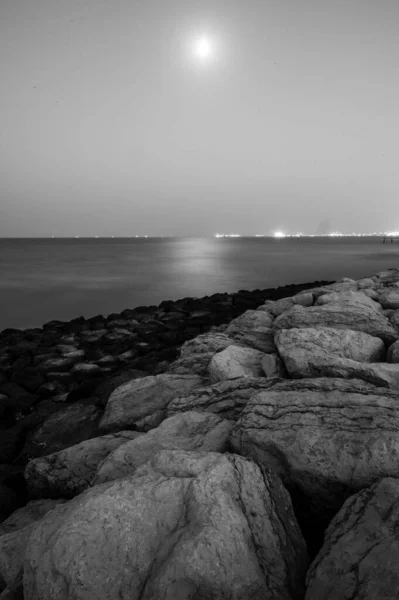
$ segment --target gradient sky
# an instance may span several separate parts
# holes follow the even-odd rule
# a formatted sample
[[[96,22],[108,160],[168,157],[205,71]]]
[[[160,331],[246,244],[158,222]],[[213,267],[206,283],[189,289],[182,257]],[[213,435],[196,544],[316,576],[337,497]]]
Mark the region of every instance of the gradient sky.
[[[399,67],[399,0],[0,0],[0,236],[147,235],[211,235],[216,232],[269,233],[277,230],[313,232],[326,219],[333,228],[348,232],[399,229]],[[202,66],[190,53],[190,42],[204,32],[215,42],[215,59]]]

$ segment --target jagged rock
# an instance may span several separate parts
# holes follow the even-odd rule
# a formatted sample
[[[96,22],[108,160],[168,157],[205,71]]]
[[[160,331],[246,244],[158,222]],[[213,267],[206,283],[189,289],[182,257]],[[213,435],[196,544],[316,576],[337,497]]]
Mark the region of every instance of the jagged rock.
[[[399,390],[399,365],[388,363],[364,363],[348,359],[344,359],[332,356],[325,357],[319,356],[320,357],[309,358],[308,367],[311,376],[318,377],[336,377],[348,379],[355,378],[364,380],[374,385]]]
[[[16,531],[34,523],[43,517],[48,511],[53,509],[60,504],[66,502],[66,500],[60,499],[55,500],[53,499],[41,499],[37,500],[33,500],[29,502],[24,506],[18,509],[14,512],[4,521],[0,525],[0,536],[6,534],[13,533]]]
[[[275,337],[276,346],[290,377],[311,377],[313,373],[312,366],[314,362],[321,358],[328,362],[331,357],[347,358],[361,362],[376,362],[382,360],[385,356],[385,348],[382,340],[362,332],[347,329],[319,328],[309,328],[300,329],[285,329],[278,331]]]
[[[395,310],[399,309],[399,290],[386,290],[380,294],[379,299],[380,303],[384,309],[391,309]]]
[[[393,599],[399,596],[399,574],[397,566],[399,559],[398,513],[399,509],[399,479],[385,478],[371,487],[362,491],[348,499],[330,524],[325,534],[324,545],[309,569],[307,576],[306,600],[318,600],[326,598],[330,600],[341,600],[346,597],[355,600]]]
[[[263,378],[242,377],[232,380],[227,380],[205,387],[201,387],[192,391],[189,395],[177,397],[168,404],[167,411],[168,416],[191,410],[209,412],[222,415],[225,419],[236,420],[239,416],[251,396],[262,390],[270,388],[276,382]]]
[[[357,281],[357,288],[360,290],[370,289],[372,290],[376,289],[377,285],[377,283],[371,278],[362,278]]]
[[[89,403],[80,402],[65,407],[58,410],[47,418],[38,428],[29,435],[24,446],[20,460],[27,460],[31,458],[47,455],[79,443],[90,438],[96,433],[101,413],[100,409]]]
[[[265,355],[264,353],[254,349],[234,345],[230,345],[229,347],[214,356],[210,362],[209,369],[210,381],[214,383],[228,379],[234,379],[240,377],[262,377],[264,374],[261,364],[262,359]]]
[[[347,291],[349,292],[333,292],[322,295],[317,298],[315,305],[321,305],[332,304],[342,306],[355,306],[361,307],[365,306],[381,312],[382,308],[380,304],[376,302],[363,292]]]
[[[234,422],[223,419],[214,414],[202,412],[190,411],[178,414],[164,420],[158,427],[137,439],[124,443],[108,455],[99,467],[93,485],[133,475],[137,468],[149,460],[154,453],[163,449],[174,450],[217,452],[225,452],[227,448],[227,441]]]
[[[169,402],[179,395],[186,394],[195,388],[203,385],[204,381],[201,377],[194,375],[179,375],[170,373],[151,376],[127,382],[113,391],[109,399],[99,429],[103,432],[110,432],[127,429],[134,427],[140,430],[147,430],[160,424],[166,415],[166,408]],[[155,415],[155,417],[150,423],[146,422],[139,424],[142,420]]]
[[[55,501],[46,501],[47,505],[42,502],[40,510],[31,512],[31,518],[28,524],[9,533],[3,533],[0,537],[0,582],[3,580],[6,586],[13,587],[21,578],[23,571],[23,567],[24,555],[28,539],[40,519],[59,505],[63,504],[63,501],[53,502]],[[26,520],[29,520],[27,509],[25,515]],[[19,521],[17,516],[14,523]]]
[[[217,332],[212,331],[197,337],[184,343],[181,349],[180,357],[170,366],[169,373],[182,374],[195,374],[204,377],[208,376],[209,363],[214,355],[228,347],[232,343],[232,339],[225,333]]]
[[[268,312],[255,310],[248,310],[239,317],[233,320],[228,326],[225,333],[236,342],[266,353],[271,352],[275,352],[274,337],[272,326],[274,319],[272,315]]]
[[[260,312],[265,311],[275,317],[276,317],[291,309],[294,305],[294,302],[291,296],[286,298],[282,298],[278,300],[274,301],[270,300],[267,301],[256,310]]]
[[[283,329],[317,327],[331,327],[335,329],[347,329],[364,332],[375,337],[381,338],[385,343],[389,345],[397,339],[398,335],[389,322],[381,313],[370,307],[363,305],[348,305],[326,304],[322,306],[315,306],[307,308],[297,305],[287,312],[276,318],[274,325],[275,332]]]
[[[363,488],[371,485],[381,477],[399,476],[399,404],[395,393],[376,388],[365,386],[358,382],[347,382],[346,388],[336,380],[325,380],[313,382],[302,380],[305,384],[301,387],[294,381],[281,382],[268,391],[258,393],[251,398],[231,434],[231,444],[233,451],[252,458],[258,463],[275,470],[291,492],[302,525],[322,530],[347,497]],[[297,389],[289,391],[293,383]],[[351,392],[353,386],[360,392]]]
[[[286,377],[286,371],[282,362],[279,357],[275,354],[267,354],[262,358],[261,362],[261,366],[266,377],[269,378],[275,377],[282,378]]]
[[[197,452],[163,451],[157,454],[131,477],[94,487],[42,519],[30,536],[25,555],[24,588],[25,600],[48,598],[59,600],[94,598],[101,600],[112,598],[140,598],[144,600],[159,598],[233,598],[237,600],[276,598],[283,600],[299,600],[304,594],[303,580],[307,564],[305,546],[293,514],[288,493],[272,472],[262,471],[252,462],[238,456]]]
[[[399,341],[397,341],[388,348],[387,355],[387,362],[392,363],[399,363]]]
[[[32,460],[27,464],[24,474],[30,497],[55,498],[70,498],[82,492],[91,485],[99,465],[107,456],[121,445],[142,435],[141,433],[132,431],[124,431],[90,439],[55,453]]]

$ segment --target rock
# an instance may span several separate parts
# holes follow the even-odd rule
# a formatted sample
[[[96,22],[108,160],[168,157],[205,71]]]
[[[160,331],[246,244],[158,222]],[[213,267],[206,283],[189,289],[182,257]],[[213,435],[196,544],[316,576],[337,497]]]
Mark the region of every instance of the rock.
[[[326,304],[322,306],[315,306],[307,308],[297,305],[287,312],[276,318],[274,325],[275,332],[283,329],[315,327],[331,327],[335,329],[349,329],[366,333],[372,336],[381,338],[388,346],[396,340],[398,335],[389,322],[381,313],[374,309],[364,305],[360,306],[348,305]]]
[[[275,383],[263,377],[261,378],[241,377],[233,380],[227,380],[205,387],[201,387],[192,391],[189,395],[177,397],[168,404],[167,411],[168,416],[191,410],[209,412],[222,415],[225,419],[237,419],[250,398],[259,391],[270,388]]]
[[[142,435],[140,432],[124,431],[90,439],[64,449],[58,452],[34,459],[27,463],[24,476],[26,480],[30,497],[53,498],[70,498],[82,492],[91,485],[100,463],[119,446]]]
[[[116,376],[107,379],[99,384],[92,393],[91,395],[96,398],[97,405],[104,409],[113,391],[122,385],[130,381],[148,376],[148,373],[139,370],[129,369]]]
[[[150,376],[128,382],[113,391],[108,401],[103,418],[100,423],[100,432],[110,432],[132,428],[145,431],[160,424],[166,415],[166,408],[169,402],[179,395],[184,395],[204,383],[203,379],[195,375],[160,374],[156,376]],[[140,425],[140,421],[155,414],[155,420],[150,423]]]
[[[288,494],[274,474],[260,469],[252,462],[237,456],[197,452],[164,451],[157,454],[132,477],[96,486],[43,518],[30,536],[25,555],[24,588],[25,600],[48,598],[55,600],[94,598],[101,600],[112,598],[180,598],[233,598],[237,600],[275,598],[300,600],[304,593],[303,581],[307,565],[305,546],[293,514]]]
[[[374,290],[377,286],[376,282],[373,279],[369,278],[363,278],[357,281],[357,288],[360,290],[369,289]]]
[[[399,310],[395,311],[392,311],[388,318],[395,331],[399,333]]]
[[[387,353],[387,362],[392,363],[399,363],[399,341],[397,341],[389,347]]]
[[[261,362],[265,354],[257,350],[234,345],[230,345],[229,347],[214,356],[210,362],[209,369],[210,381],[213,383],[229,379],[234,379],[240,377],[260,377],[264,375]]]
[[[91,363],[77,363],[71,370],[71,374],[79,381],[83,381],[92,379],[98,377],[102,375],[103,371],[97,364]]]
[[[231,434],[231,444],[233,451],[252,458],[258,463],[274,470],[282,479],[291,494],[298,519],[304,531],[322,532],[331,518],[350,495],[386,476],[399,477],[399,406],[396,394],[391,392],[383,393],[378,389],[348,382],[346,389],[336,380],[325,381],[315,381],[312,389],[309,381],[304,380],[306,386],[289,392],[289,387],[300,382],[288,381],[275,385],[273,389],[256,394],[251,398]],[[359,392],[349,391],[354,386]]]
[[[380,303],[384,309],[391,309],[395,310],[399,309],[399,290],[387,290],[380,294],[379,299]]]
[[[42,518],[48,512],[60,504],[64,503],[66,501],[61,499],[56,500],[50,499],[41,499],[28,502],[26,505],[12,513],[5,521],[0,524],[0,536],[10,533],[14,533],[16,531],[34,523]]]
[[[385,478],[371,487],[360,492],[349,498],[331,522],[325,534],[324,545],[308,571],[307,582],[306,600],[318,600],[324,598],[331,600],[341,600],[346,597],[355,600],[394,599],[398,597],[399,589],[399,573],[397,567],[399,556],[398,515],[399,509],[399,479]]]
[[[235,341],[241,344],[266,353],[275,351],[274,338],[272,327],[274,319],[269,312],[254,310],[248,310],[239,317],[233,320],[228,326],[225,333]]]
[[[34,431],[28,437],[19,460],[28,460],[31,458],[47,455],[72,446],[92,437],[97,432],[97,428],[101,415],[101,411],[92,404],[88,403],[78,402],[77,403],[61,408],[49,417]]]
[[[177,374],[195,374],[204,377],[208,377],[209,364],[212,358],[216,353],[220,352],[232,344],[232,340],[227,334],[218,332],[209,332],[186,342],[182,345],[180,356],[171,366],[169,372]]]
[[[190,411],[177,414],[166,419],[156,428],[136,439],[122,444],[110,454],[102,463],[93,482],[94,485],[133,475],[139,466],[150,460],[154,453],[164,449],[173,450],[217,452],[224,452],[228,450],[227,441],[234,422],[223,419],[211,413]]]
[[[266,301],[263,305],[258,308],[257,311],[261,312],[265,311],[275,317],[277,317],[285,312],[289,310],[294,306],[294,302],[291,296],[287,298],[283,298],[274,301],[270,300]]]
[[[314,358],[309,358],[308,366],[311,376],[320,377],[336,377],[348,379],[354,378],[358,379],[362,379],[376,386],[387,387],[393,390],[399,390],[399,365],[387,363],[364,363],[332,356],[326,357],[319,356]]]
[[[365,306],[381,312],[382,308],[381,305],[373,300],[367,295],[362,292],[349,291],[340,293],[336,292],[333,292],[319,296],[314,305],[321,305],[332,304],[340,306],[346,306],[361,307]]]
[[[50,358],[39,364],[38,367],[39,371],[44,373],[51,372],[66,372],[70,371],[78,359],[74,355],[69,357],[56,357]]]
[[[385,353],[385,348],[382,340],[362,332],[347,329],[319,328],[309,328],[300,329],[286,329],[278,331],[275,337],[276,346],[290,377],[296,378],[305,377],[311,377],[313,373],[312,366],[315,360],[322,358],[328,361],[330,357],[348,358],[361,362],[376,362],[384,359]]]
[[[294,304],[300,305],[304,307],[308,307],[313,305],[314,299],[313,293],[310,291],[304,291],[292,297],[293,304],[296,305]]]
[[[282,362],[279,357],[275,354],[267,354],[262,358],[261,362],[261,366],[264,373],[265,377],[270,378],[276,377],[283,378],[287,376],[286,371]]]

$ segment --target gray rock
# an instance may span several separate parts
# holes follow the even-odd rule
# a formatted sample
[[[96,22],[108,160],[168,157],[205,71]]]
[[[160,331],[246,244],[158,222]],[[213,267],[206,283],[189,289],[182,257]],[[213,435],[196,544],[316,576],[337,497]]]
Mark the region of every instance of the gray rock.
[[[380,304],[376,302],[363,292],[359,291],[350,291],[346,292],[333,292],[319,296],[314,305],[319,305],[332,304],[342,306],[357,306],[361,307],[365,306],[381,312],[382,308]]]
[[[306,307],[312,306],[314,301],[314,297],[312,291],[304,291],[292,297],[292,300],[294,304],[300,305]]]
[[[156,428],[136,439],[122,444],[112,452],[108,456],[99,466],[96,476],[93,481],[93,486],[98,484],[133,475],[139,466],[150,460],[154,453],[163,449],[174,450],[217,452],[224,452],[228,449],[227,441],[234,422],[223,419],[214,414],[202,412],[189,411],[184,413],[180,413],[166,419]]]
[[[85,441],[55,453],[32,460],[26,466],[24,475],[30,497],[70,498],[82,492],[91,485],[100,463],[106,459],[108,455],[121,445],[142,435],[140,432],[123,431],[116,433],[98,437]]]
[[[128,382],[122,385],[113,391],[109,399],[99,429],[103,432],[110,432],[127,429],[134,427],[141,430],[147,430],[160,424],[165,417],[167,404],[176,397],[187,394],[205,382],[201,377],[194,375],[180,375],[167,373],[154,376],[150,376]],[[149,424],[145,422],[146,417],[152,417],[155,413],[156,419]],[[144,419],[144,423],[139,423]]]
[[[168,372],[178,374],[195,374],[204,377],[208,377],[209,365],[212,358],[216,353],[220,352],[232,344],[232,340],[227,334],[216,331],[211,331],[186,342],[182,345],[180,356],[170,367]]]
[[[364,332],[375,337],[381,338],[385,343],[389,345],[397,339],[398,335],[387,319],[378,311],[368,306],[350,305],[325,304],[325,305],[306,308],[297,305],[287,312],[276,318],[274,324],[275,332],[283,329],[317,327],[331,327],[335,329],[349,329]]]
[[[308,367],[311,375],[317,377],[326,377],[353,378],[362,379],[376,386],[387,387],[393,390],[399,390],[399,365],[388,363],[363,363],[356,361],[334,357],[320,357],[309,358]]]
[[[247,346],[266,353],[271,352],[275,352],[274,337],[272,326],[274,319],[269,312],[253,310],[248,310],[229,324],[226,330],[226,334],[234,340],[242,345]]]
[[[263,370],[265,377],[270,378],[274,377],[283,378],[287,376],[287,374],[283,364],[279,357],[275,354],[267,354],[262,358],[261,362],[261,366]]]
[[[103,373],[103,369],[94,363],[77,363],[71,370],[71,372],[78,381],[83,381],[95,378],[99,376]]]
[[[294,391],[288,391],[293,382],[282,382],[271,389],[253,396],[246,407],[231,434],[231,442],[233,451],[252,458],[259,464],[275,470],[292,493],[296,494],[302,504],[310,513],[312,518],[330,516],[340,508],[344,500],[353,493],[371,485],[380,478],[388,476],[399,476],[399,406],[396,394],[374,388],[375,393],[351,392],[352,382],[348,382],[347,390],[341,385],[337,388],[337,380],[329,380],[330,391],[301,387]]]
[[[348,358],[361,362],[376,362],[382,360],[385,356],[385,348],[382,340],[362,332],[347,329],[319,328],[309,328],[299,329],[286,329],[278,331],[275,337],[275,341],[279,354],[283,361],[288,373],[291,377],[311,377],[313,373],[312,366],[315,360],[322,358],[328,362],[330,357]]]
[[[389,347],[387,353],[387,362],[392,363],[399,363],[399,341],[397,341]]]
[[[256,310],[261,312],[265,311],[269,313],[274,317],[276,317],[291,309],[295,304],[292,297],[283,298],[275,301],[268,300]]]
[[[238,456],[196,452],[164,451],[157,454],[131,477],[97,486],[77,497],[41,521],[30,536],[25,555],[24,590],[26,600],[49,598],[53,600],[135,598],[146,600],[162,598],[185,600],[192,598],[233,598],[237,600],[276,598],[283,600],[300,600],[304,593],[303,581],[307,565],[305,546],[293,513],[288,494],[274,474],[260,469],[252,462]]]
[[[393,599],[399,596],[399,572],[397,566],[399,559],[398,515],[399,511],[399,479],[385,478],[371,487],[362,491],[348,499],[330,524],[325,534],[324,545],[308,571],[307,582],[306,600],[319,600],[325,598],[332,600],[341,600],[346,597],[355,600]]]
[[[357,281],[357,288],[360,290],[365,290],[367,289],[374,290],[377,286],[376,282],[371,278],[363,278]]]
[[[262,359],[265,355],[264,353],[254,349],[234,345],[230,345],[229,347],[214,356],[211,361],[209,367],[209,376],[212,383],[229,379],[234,379],[240,377],[258,377],[265,376],[261,364]]]
[[[18,509],[14,512],[4,521],[0,525],[0,536],[7,534],[16,532],[16,531],[41,519],[49,510],[53,510],[57,506],[65,502],[65,500],[61,499],[56,500],[52,499],[40,499],[38,500],[33,500],[29,502],[24,506]]]
[[[206,387],[202,387],[194,390],[187,396],[180,396],[171,401],[167,408],[167,415],[171,416],[175,414],[191,410],[209,412],[218,414],[226,419],[236,420],[251,397],[261,390],[268,389],[273,385],[275,380],[269,380],[263,377],[259,378],[242,377],[232,380],[226,380]]]

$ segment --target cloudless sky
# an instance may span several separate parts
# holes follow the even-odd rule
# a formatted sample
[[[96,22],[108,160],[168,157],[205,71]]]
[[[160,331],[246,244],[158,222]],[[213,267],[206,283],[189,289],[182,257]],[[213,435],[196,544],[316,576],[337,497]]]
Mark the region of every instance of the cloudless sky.
[[[328,220],[333,228],[349,232],[399,229],[399,67],[399,0],[83,0],[0,0],[0,236],[102,235],[211,235],[216,232],[270,233],[276,230],[315,232],[321,221]],[[205,33],[214,44],[214,55],[204,65],[192,55],[192,41]]]

